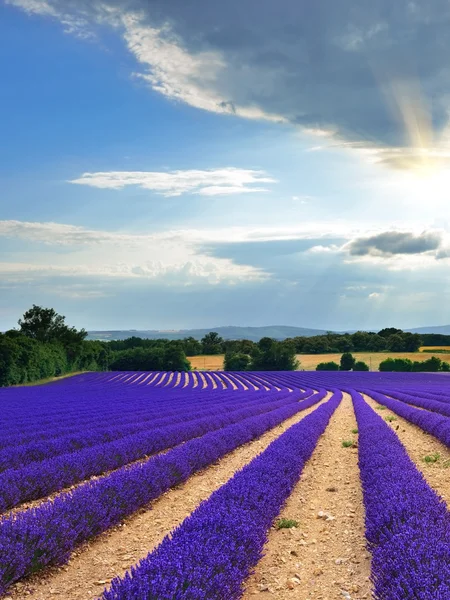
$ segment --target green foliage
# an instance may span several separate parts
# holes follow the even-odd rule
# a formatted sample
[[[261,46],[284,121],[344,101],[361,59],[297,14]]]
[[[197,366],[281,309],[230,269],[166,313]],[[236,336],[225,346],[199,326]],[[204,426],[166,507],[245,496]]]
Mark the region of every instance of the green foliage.
[[[377,405],[379,406],[376,406],[376,410],[386,410],[386,406],[381,405]]]
[[[112,357],[110,368],[113,371],[150,371],[154,370],[161,371],[186,371],[190,370],[190,364],[185,355],[182,345],[175,341],[171,341],[160,347],[137,347],[115,352]]]
[[[391,358],[387,358],[387,359],[381,362],[379,366],[379,372],[407,372],[412,370],[412,362],[408,359]]]
[[[404,332],[400,329],[394,328],[390,327],[392,328],[385,328],[379,331],[378,334],[381,337],[388,339],[390,336],[398,334],[402,334]]]
[[[450,335],[440,334],[436,334],[430,333],[432,334],[421,334],[422,342],[422,346],[450,346]]]
[[[249,370],[289,371],[296,370],[299,366],[298,360],[296,359],[295,346],[291,341],[278,342],[269,338],[262,338],[257,347],[253,350]]]
[[[424,336],[405,332],[400,329],[392,328],[386,328],[377,333],[372,332],[358,331],[352,334],[341,334],[330,332],[320,335],[309,337],[299,336],[291,339],[295,344],[297,353],[314,354],[355,352],[379,352],[389,350],[397,352],[416,352],[422,344]],[[443,340],[435,343],[444,344]],[[448,343],[450,346],[450,335]],[[397,336],[391,339],[389,339],[393,336]]]
[[[244,371],[248,370],[251,361],[251,357],[247,354],[241,353],[235,353],[229,352],[225,354],[224,365],[224,371]]]
[[[201,342],[192,337],[188,337],[181,341],[183,345],[185,354],[187,357],[191,356],[195,356],[201,354],[203,348]]]
[[[436,372],[443,371],[447,372],[450,371],[450,365],[437,357],[434,356],[424,361],[412,361],[408,359],[393,358],[389,358],[379,364],[379,371],[390,372]]]
[[[365,362],[361,361],[356,361],[353,367],[354,372],[355,371],[369,371],[369,367]]]
[[[276,529],[279,529],[278,530],[287,528],[287,529],[295,527],[298,527],[299,523],[295,520],[283,518],[280,518],[276,523]]]
[[[356,361],[352,354],[350,352],[346,352],[342,354],[340,361],[340,370],[343,371],[349,371],[353,369],[355,365]]]
[[[386,421],[388,422],[392,422],[398,420],[396,419],[398,418],[393,415],[387,415],[385,418]]]
[[[0,386],[7,386],[35,382],[41,379],[50,379],[73,371],[86,370],[98,370],[106,360],[107,351],[100,342],[85,341],[86,333],[83,329],[79,331],[65,324],[65,317],[59,315],[53,310],[34,305],[23,316],[19,321],[20,329],[8,331],[4,334],[0,334]]]
[[[342,442],[342,446],[343,448],[356,447],[356,443],[352,440],[345,440],[343,441]]]
[[[223,344],[224,340],[221,338],[217,332],[210,332],[204,336],[201,341],[202,349],[202,354],[208,355],[212,355],[221,354],[223,351]]]
[[[359,430],[357,429],[353,429],[352,428],[351,433],[356,434],[360,433],[359,432]]]
[[[332,361],[328,361],[330,362],[325,362],[319,363],[316,367],[316,371],[337,371],[339,370],[339,366],[336,362]]]
[[[440,454],[438,453],[434,453],[430,455],[426,455],[423,459],[426,463],[430,464],[438,462],[438,461],[440,458]]]

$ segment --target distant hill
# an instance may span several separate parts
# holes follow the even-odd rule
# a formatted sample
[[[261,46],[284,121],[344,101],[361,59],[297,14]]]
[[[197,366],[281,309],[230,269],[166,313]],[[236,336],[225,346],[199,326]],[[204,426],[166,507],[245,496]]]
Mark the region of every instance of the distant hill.
[[[288,326],[273,326],[251,327],[226,326],[198,329],[166,330],[122,330],[100,331],[89,331],[87,339],[95,340],[122,340],[134,336],[149,339],[165,339],[172,340],[181,339],[187,337],[193,337],[199,340],[206,334],[211,331],[215,331],[223,338],[227,340],[234,339],[248,339],[257,342],[263,337],[268,337],[279,340],[299,336],[310,337],[325,334],[326,330]],[[439,334],[450,335],[450,325],[438,326],[423,327],[405,330],[413,333],[426,334]],[[358,330],[349,330],[346,332],[341,331],[336,333],[353,333]]]
[[[281,340],[291,337],[301,336],[310,337],[326,333],[326,330],[312,329],[308,328],[285,326],[243,327],[233,326],[224,326],[199,329],[167,330],[125,330],[103,331],[89,331],[87,339],[96,340],[121,340],[134,336],[149,339],[167,339],[172,340],[181,339],[187,337],[193,337],[200,340],[206,334],[211,331],[216,331],[223,339],[248,339],[254,341],[258,341],[263,337],[270,337],[276,339]]]
[[[411,329],[404,330],[409,332],[421,334],[433,334],[450,335],[450,325],[445,325],[441,326],[436,326],[422,327]]]

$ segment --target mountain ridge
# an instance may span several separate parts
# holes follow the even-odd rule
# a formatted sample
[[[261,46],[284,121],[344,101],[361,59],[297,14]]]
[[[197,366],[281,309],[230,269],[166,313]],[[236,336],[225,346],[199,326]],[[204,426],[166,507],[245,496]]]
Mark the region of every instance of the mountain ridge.
[[[224,339],[248,339],[256,342],[263,337],[270,337],[279,340],[299,336],[309,337],[326,334],[330,330],[281,325],[272,325],[270,326],[249,327],[235,326],[224,326],[205,328],[170,330],[136,330],[132,329],[120,330],[97,330],[89,331],[87,339],[95,340],[122,340],[134,336],[149,339],[163,339],[174,340],[189,337],[200,339],[208,332],[215,331]],[[429,333],[450,335],[450,325],[405,329],[404,331],[422,334]],[[344,331],[333,331],[333,333],[355,333],[356,329]]]

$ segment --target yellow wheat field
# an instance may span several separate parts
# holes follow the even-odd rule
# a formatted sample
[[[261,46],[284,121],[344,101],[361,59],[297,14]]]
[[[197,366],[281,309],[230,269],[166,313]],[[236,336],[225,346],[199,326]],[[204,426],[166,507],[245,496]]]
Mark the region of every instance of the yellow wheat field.
[[[408,352],[403,353],[381,352],[376,353],[372,352],[354,352],[353,355],[357,361],[364,361],[369,367],[371,371],[378,371],[380,363],[389,357],[396,358],[407,358],[413,361],[423,361],[429,359],[433,354],[429,352]],[[300,363],[300,370],[314,371],[319,363],[333,361],[339,363],[341,357],[341,353],[331,354],[298,354],[297,357]],[[201,355],[187,358],[191,363],[192,369],[219,370],[223,370],[223,365],[224,355]],[[429,350],[449,350],[445,353],[440,352],[437,355],[441,360],[450,362],[450,347],[440,347],[426,348]]]

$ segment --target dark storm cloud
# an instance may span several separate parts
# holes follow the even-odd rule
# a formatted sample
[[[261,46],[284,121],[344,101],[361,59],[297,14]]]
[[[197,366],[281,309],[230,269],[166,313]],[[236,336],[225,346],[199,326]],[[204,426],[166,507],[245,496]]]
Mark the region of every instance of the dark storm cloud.
[[[406,145],[412,141],[405,139],[405,112],[400,104],[416,105],[418,113],[429,104],[428,142],[433,141],[431,131],[439,132],[447,121],[447,99],[450,88],[450,70],[447,63],[450,50],[450,6],[447,0],[420,1],[406,0],[375,0],[369,3],[358,0],[276,0],[229,0],[225,2],[168,0],[46,0],[58,15],[74,15],[96,23],[109,21],[107,9],[116,8],[123,13],[140,13],[140,22],[155,28],[165,26],[171,38],[192,55],[203,51],[217,52],[223,59],[225,68],[211,85],[222,100],[217,103],[227,112],[238,112],[239,107],[255,106],[269,114],[279,115],[289,121],[310,128],[330,129],[346,141],[379,146]],[[415,82],[398,96],[391,84]],[[9,0],[25,9],[30,4],[28,0]],[[396,156],[392,164],[403,166]],[[383,157],[383,161],[389,163],[389,157]]]
[[[258,241],[232,242],[209,243],[199,246],[198,251],[217,258],[226,258],[231,260],[237,264],[257,266],[264,268],[279,258],[286,260],[287,256],[303,253],[315,246],[323,246],[338,245],[342,244],[345,240],[338,238],[317,238],[315,239],[293,239]]]
[[[369,237],[354,239],[348,246],[350,254],[354,256],[390,256],[404,254],[421,254],[426,252],[438,250],[441,243],[441,234],[434,232],[425,232],[419,235],[408,232],[385,232],[380,234]]]

